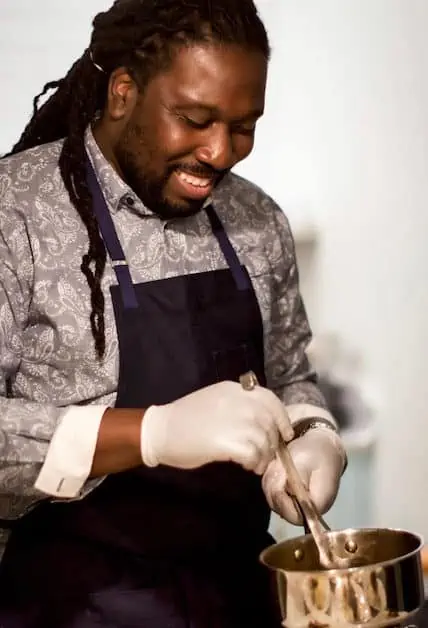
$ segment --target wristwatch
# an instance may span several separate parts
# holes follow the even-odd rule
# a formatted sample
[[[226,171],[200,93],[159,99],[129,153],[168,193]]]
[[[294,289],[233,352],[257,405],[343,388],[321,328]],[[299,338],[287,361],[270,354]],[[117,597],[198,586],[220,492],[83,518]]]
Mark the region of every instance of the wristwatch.
[[[326,419],[313,417],[299,420],[293,423],[293,427],[295,435],[294,439],[301,437],[309,431],[309,430],[318,428],[319,427],[323,427],[331,430],[338,434],[338,430],[334,424]]]
[[[313,417],[299,420],[293,424],[294,434],[293,440],[300,438],[306,434],[309,431],[313,429],[322,428],[329,429],[337,434],[339,434],[338,430],[334,424],[326,419]],[[344,456],[345,456],[343,469],[342,474],[346,471],[348,464],[348,460],[347,455],[344,449]]]

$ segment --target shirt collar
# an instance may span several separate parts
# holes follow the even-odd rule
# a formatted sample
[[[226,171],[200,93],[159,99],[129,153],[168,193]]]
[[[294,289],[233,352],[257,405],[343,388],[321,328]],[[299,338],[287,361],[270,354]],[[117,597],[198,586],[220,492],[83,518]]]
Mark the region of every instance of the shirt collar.
[[[86,130],[85,137],[85,146],[96,175],[107,203],[110,209],[114,213],[126,206],[143,215],[154,215],[142,202],[129,186],[123,180],[102,153],[96,141],[90,126]]]
[[[124,207],[131,208],[142,215],[153,216],[153,212],[146,207],[139,198],[120,176],[107,160],[101,151],[96,141],[90,126],[88,126],[85,135],[85,146],[89,157],[107,203],[113,213]],[[203,209],[212,204],[212,198],[209,198],[204,202]]]

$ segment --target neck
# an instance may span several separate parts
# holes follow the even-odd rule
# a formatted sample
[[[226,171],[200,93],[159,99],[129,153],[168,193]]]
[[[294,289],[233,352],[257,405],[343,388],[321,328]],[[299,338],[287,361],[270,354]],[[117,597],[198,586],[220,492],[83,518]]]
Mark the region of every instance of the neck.
[[[114,145],[110,134],[101,120],[92,125],[92,131],[94,138],[97,143],[100,150],[105,158],[122,179],[124,179],[123,173],[117,160],[113,149]]]

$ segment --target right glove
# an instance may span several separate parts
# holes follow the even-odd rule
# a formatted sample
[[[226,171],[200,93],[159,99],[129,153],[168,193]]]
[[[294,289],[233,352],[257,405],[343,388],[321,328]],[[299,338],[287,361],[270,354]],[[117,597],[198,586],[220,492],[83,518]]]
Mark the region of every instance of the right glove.
[[[308,430],[304,435],[290,443],[289,450],[301,478],[309,492],[311,499],[321,515],[325,514],[333,504],[337,496],[341,478],[346,462],[346,454],[340,436],[330,429],[323,427]],[[287,490],[289,489],[286,472],[280,460],[276,459],[270,463],[263,477],[262,484],[268,503],[273,511],[289,522],[295,525],[302,525],[301,515],[297,512],[293,500]]]
[[[268,389],[258,386],[250,391],[245,391],[240,384],[230,381],[224,381],[199,390],[169,404],[149,407],[146,411],[142,422],[141,439],[141,451],[144,464],[153,467],[160,464],[185,469],[193,469],[212,462],[231,461],[239,464],[246,469],[262,475],[275,455],[280,437],[287,442],[293,438],[293,429],[284,406],[277,396]]]

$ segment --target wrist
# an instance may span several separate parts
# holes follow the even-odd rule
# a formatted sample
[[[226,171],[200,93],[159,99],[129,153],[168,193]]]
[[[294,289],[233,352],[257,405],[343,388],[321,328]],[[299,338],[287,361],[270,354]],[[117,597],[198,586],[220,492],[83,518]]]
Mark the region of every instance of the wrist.
[[[108,408],[104,413],[99,427],[96,448],[92,463],[91,478],[117,473],[140,466],[141,464],[140,441],[141,423],[145,410],[126,408]]]
[[[292,424],[294,432],[294,439],[299,438],[303,436],[309,431],[313,429],[323,428],[331,431],[337,434],[338,430],[335,424],[330,420],[324,418],[314,417],[307,417],[309,418],[300,419],[296,421]]]
[[[166,425],[165,408],[168,406],[156,406],[152,405],[146,410],[141,424],[140,441],[141,458],[144,464],[149,467],[155,467],[162,463],[158,454],[162,449],[166,436]]]
[[[337,428],[333,422],[323,418],[312,417],[300,420],[293,424],[294,434],[293,440],[302,438],[306,435],[312,434],[326,438],[330,441],[341,458],[342,462],[342,475],[346,470],[348,463],[347,454]]]

